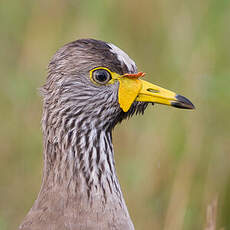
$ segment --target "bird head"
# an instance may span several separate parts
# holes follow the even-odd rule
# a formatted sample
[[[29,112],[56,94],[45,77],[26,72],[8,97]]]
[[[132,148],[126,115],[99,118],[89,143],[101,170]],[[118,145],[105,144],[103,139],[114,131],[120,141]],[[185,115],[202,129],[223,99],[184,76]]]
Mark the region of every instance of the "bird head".
[[[42,90],[44,97],[44,109],[47,113],[46,117],[47,121],[50,121],[50,125],[54,124],[59,119],[65,117],[67,125],[71,118],[79,119],[79,121],[85,120],[89,126],[102,126],[108,128],[113,128],[117,123],[134,114],[143,113],[148,104],[152,104],[156,103],[187,109],[194,109],[193,104],[186,98],[173,92],[143,80],[144,72],[138,72],[134,61],[130,59],[126,53],[112,44],[97,40],[91,39],[81,39],[70,43],[59,49],[52,59],[48,67],[49,71],[47,81]]]

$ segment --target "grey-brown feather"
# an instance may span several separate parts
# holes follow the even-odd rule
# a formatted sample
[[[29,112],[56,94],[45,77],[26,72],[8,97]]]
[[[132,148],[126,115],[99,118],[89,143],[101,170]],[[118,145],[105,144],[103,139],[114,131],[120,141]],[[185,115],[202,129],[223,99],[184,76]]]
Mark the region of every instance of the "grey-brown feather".
[[[43,97],[43,110],[42,127],[44,139],[44,164],[42,186],[36,201],[20,226],[20,230],[97,230],[130,230],[134,228],[126,207],[116,174],[112,141],[112,130],[117,123],[136,113],[143,113],[148,103],[135,102],[127,113],[123,112],[118,103],[118,83],[103,86],[97,86],[89,80],[89,72],[93,67],[104,66],[120,74],[129,72],[128,68],[122,63],[104,42],[91,39],[81,39],[66,45],[57,52],[49,64],[47,81],[41,90]]]

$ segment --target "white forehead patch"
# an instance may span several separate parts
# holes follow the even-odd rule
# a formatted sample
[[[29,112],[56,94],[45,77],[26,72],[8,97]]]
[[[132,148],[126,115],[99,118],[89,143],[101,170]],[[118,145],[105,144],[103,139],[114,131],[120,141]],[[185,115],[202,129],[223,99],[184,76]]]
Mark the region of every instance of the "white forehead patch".
[[[127,68],[129,72],[136,72],[137,70],[137,68],[135,62],[122,50],[116,46],[110,43],[106,43],[110,46],[111,50],[111,52],[112,52],[117,55],[118,60],[123,64],[126,65]]]

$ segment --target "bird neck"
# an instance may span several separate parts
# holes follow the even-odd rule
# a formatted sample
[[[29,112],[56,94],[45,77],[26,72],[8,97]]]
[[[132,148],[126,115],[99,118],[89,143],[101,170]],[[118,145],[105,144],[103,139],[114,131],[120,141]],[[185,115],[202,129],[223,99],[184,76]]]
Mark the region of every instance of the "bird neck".
[[[47,181],[50,185],[66,187],[66,189],[73,193],[81,191],[87,191],[86,195],[90,198],[93,192],[98,192],[98,189],[102,191],[105,199],[111,193],[115,193],[118,197],[122,196],[115,169],[114,156],[112,141],[111,131],[103,130],[98,130],[94,127],[80,130],[76,128],[61,134],[61,137],[55,136],[57,138],[51,139],[46,133],[44,136],[44,182]]]
[[[116,226],[127,226],[123,229],[134,229],[124,200],[118,180],[116,175],[111,130],[101,130],[93,128],[81,129],[73,128],[65,132],[61,129],[56,133],[56,129],[50,129],[43,126],[44,142],[44,163],[42,187],[32,210],[41,210],[48,206],[57,207],[62,210],[64,203],[65,209],[74,210],[79,222],[81,218],[81,213],[85,213],[91,219],[106,215],[107,221],[109,223],[119,221]],[[85,221],[83,217],[82,222]]]

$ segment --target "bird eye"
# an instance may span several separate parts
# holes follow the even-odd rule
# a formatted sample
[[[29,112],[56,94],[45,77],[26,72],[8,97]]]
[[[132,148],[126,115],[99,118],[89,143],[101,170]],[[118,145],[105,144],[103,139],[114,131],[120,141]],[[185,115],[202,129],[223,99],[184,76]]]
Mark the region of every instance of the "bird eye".
[[[110,79],[111,81],[111,75],[107,70],[103,69],[96,69],[98,70],[94,70],[92,74],[93,80],[97,83],[102,84],[106,84]]]

